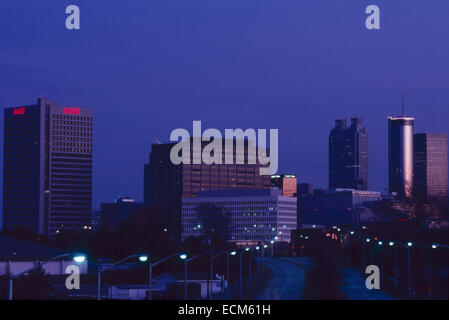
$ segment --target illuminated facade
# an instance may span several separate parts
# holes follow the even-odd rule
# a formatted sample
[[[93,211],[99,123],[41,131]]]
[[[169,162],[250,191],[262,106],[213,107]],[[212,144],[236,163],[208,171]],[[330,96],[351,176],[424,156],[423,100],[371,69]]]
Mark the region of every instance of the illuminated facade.
[[[254,245],[260,242],[280,241],[291,242],[291,231],[297,228],[297,198],[283,196],[281,190],[276,188],[266,189],[223,190],[200,192],[196,198],[185,198],[182,202],[182,238],[205,236],[213,229],[215,233],[220,232],[219,237],[225,237],[227,241],[232,242],[240,246]]]
[[[448,133],[421,133],[414,135],[414,193],[415,197],[422,200],[439,198],[443,199],[448,197]]]
[[[389,168],[389,192],[395,192],[401,197],[409,198],[412,196],[413,186],[413,145],[414,123],[414,118],[406,117],[388,117],[388,146]]]
[[[271,186],[274,187],[278,188],[282,191],[282,195],[285,196],[292,197],[296,197],[297,195],[297,179],[295,175],[279,174],[281,175],[272,175],[271,178]]]
[[[263,176],[258,173],[261,166],[258,162],[251,164],[248,163],[248,146],[246,142],[244,149],[245,160],[243,164],[236,164],[236,144],[234,143],[233,157],[234,159],[233,164],[212,164],[208,165],[203,163],[199,164],[184,164],[174,165],[170,159],[170,150],[176,143],[157,144],[153,143],[150,157],[150,163],[145,165],[144,198],[145,203],[157,206],[162,206],[169,210],[172,214],[173,224],[180,227],[173,233],[176,238],[181,237],[181,214],[182,198],[195,198],[198,192],[211,190],[234,189],[253,189],[270,188],[270,176]],[[223,160],[226,150],[223,144]],[[209,142],[202,142],[204,147]],[[193,157],[193,148],[190,153]]]
[[[91,224],[92,180],[92,110],[88,108],[62,106],[53,101],[40,97],[36,105],[4,109],[5,124],[4,133],[3,223],[3,227],[10,229],[20,226],[33,230],[40,234],[54,235],[64,230],[77,230],[89,228]]]

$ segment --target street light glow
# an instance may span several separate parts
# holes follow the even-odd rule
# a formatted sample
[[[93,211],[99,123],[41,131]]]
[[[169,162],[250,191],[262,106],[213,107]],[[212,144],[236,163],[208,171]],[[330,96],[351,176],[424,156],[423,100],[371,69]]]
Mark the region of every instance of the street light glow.
[[[245,251],[249,251],[251,249],[247,247],[246,249],[245,247]]]
[[[187,259],[187,254],[182,254],[178,257],[181,257],[179,258],[183,260]]]
[[[236,255],[237,252],[235,251],[231,251],[230,254],[231,255],[233,256]]]
[[[353,235],[354,233],[354,231],[350,231],[350,234]]]
[[[86,257],[83,255],[78,255],[74,257],[73,260],[77,263],[81,263],[85,261]]]
[[[370,239],[368,238],[367,237],[366,242],[370,242]]]
[[[140,255],[139,257],[139,261],[142,262],[146,262],[148,260],[148,256],[146,255]]]
[[[410,247],[414,244],[412,242],[408,242],[407,245],[409,247]]]
[[[384,243],[381,241],[379,241],[378,244],[381,245]]]
[[[394,242],[389,242],[389,246],[393,246],[394,244]]]

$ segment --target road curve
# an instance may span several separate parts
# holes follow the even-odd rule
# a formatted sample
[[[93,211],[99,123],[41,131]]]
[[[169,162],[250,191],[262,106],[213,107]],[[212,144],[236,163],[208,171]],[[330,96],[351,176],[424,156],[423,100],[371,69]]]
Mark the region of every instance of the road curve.
[[[311,266],[313,265],[311,259],[305,258],[260,258],[258,260],[273,271],[273,275],[265,289],[255,298],[258,300],[299,300],[303,298],[306,275]]]

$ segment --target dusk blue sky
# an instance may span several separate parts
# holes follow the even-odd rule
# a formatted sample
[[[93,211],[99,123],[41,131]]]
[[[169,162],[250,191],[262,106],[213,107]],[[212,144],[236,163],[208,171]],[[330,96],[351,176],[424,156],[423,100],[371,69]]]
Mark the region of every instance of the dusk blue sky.
[[[143,200],[143,166],[148,160],[151,143],[155,138],[166,143],[173,128],[185,128],[192,131],[192,120],[201,120],[206,128],[278,128],[280,172],[296,174],[300,182],[310,182],[323,189],[328,183],[328,135],[335,118],[361,116],[368,129],[370,141],[370,189],[383,191],[387,184],[387,116],[399,114],[401,106],[401,88],[406,90],[406,114],[416,117],[415,132],[445,132],[449,130],[449,1],[445,0],[123,0],[32,0],[0,0],[0,107],[7,107],[33,104],[41,94],[65,105],[88,106],[94,108],[94,209],[102,202],[110,202],[118,195],[128,195]],[[81,12],[81,30],[70,31],[65,28],[65,7],[70,4],[79,5]],[[365,27],[365,8],[372,3],[381,8],[381,30],[368,31]],[[3,111],[0,137],[3,144]]]

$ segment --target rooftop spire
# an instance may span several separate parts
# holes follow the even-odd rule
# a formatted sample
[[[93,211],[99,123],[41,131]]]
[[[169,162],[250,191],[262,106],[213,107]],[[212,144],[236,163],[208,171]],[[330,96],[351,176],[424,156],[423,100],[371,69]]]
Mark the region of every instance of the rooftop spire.
[[[403,89],[401,90],[402,98],[402,117],[405,117],[405,90]]]

